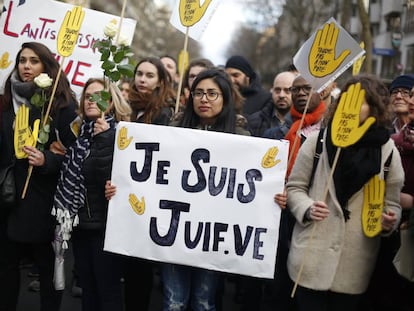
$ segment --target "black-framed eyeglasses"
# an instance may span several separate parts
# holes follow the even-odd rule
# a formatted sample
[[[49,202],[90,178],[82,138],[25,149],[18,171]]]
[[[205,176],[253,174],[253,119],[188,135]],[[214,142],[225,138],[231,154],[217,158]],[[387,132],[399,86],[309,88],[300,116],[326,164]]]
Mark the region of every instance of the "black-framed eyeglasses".
[[[413,96],[413,93],[409,90],[408,89],[396,88],[397,89],[393,89],[390,94],[392,96],[396,96],[399,92],[401,95],[401,97],[406,98],[408,98]]]
[[[198,99],[202,99],[205,94],[208,101],[215,101],[221,93],[218,92],[213,90],[209,90],[206,92],[205,92],[202,90],[196,90],[192,92],[192,94],[193,98]]]
[[[312,88],[312,86],[307,85],[303,85],[301,86],[294,86],[290,87],[290,92],[294,94],[297,94],[301,91],[299,90],[303,90],[305,93],[309,94],[311,92]]]

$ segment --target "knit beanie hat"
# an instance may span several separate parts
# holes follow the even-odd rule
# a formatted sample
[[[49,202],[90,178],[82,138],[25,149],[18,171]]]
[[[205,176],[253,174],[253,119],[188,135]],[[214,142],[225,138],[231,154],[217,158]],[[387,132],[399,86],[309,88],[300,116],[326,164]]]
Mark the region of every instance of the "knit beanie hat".
[[[390,92],[397,88],[401,88],[411,90],[414,85],[414,75],[408,74],[404,75],[401,75],[395,78],[391,83],[390,88]]]
[[[252,78],[256,75],[253,69],[247,60],[242,56],[241,56],[235,55],[237,56],[233,56],[228,59],[225,65],[225,68],[233,68],[237,69],[241,71],[247,76],[250,78]]]

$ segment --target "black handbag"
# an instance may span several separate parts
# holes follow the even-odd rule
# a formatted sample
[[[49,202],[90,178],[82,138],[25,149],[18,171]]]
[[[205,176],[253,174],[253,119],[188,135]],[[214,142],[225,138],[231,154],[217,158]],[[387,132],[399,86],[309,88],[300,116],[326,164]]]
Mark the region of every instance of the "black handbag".
[[[16,189],[14,173],[14,163],[0,169],[0,207],[4,209],[4,208],[8,208],[12,206],[16,203]]]

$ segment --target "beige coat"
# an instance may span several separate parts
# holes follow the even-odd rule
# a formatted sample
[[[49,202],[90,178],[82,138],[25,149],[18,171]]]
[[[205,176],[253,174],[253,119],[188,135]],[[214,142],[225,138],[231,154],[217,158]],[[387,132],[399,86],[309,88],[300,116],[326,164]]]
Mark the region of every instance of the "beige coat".
[[[313,133],[304,143],[300,150],[293,169],[287,184],[288,198],[288,205],[297,220],[294,228],[288,260],[288,267],[289,275],[295,282],[303,259],[305,265],[298,285],[315,290],[329,290],[340,293],[353,294],[361,294],[367,289],[368,283],[374,268],[381,237],[367,238],[362,231],[361,216],[363,201],[363,189],[353,195],[349,201],[350,218],[346,223],[336,196],[333,182],[330,183],[326,201],[331,214],[325,220],[318,222],[303,222],[305,212],[312,204],[314,200],[322,200],[330,171],[326,150],[324,146],[314,178],[312,187],[308,190],[309,180],[313,164],[317,137],[319,133]],[[389,172],[386,181],[385,207],[395,212],[399,221],[401,214],[401,208],[399,204],[399,198],[404,179],[404,174],[399,153],[391,138],[382,148],[382,166],[393,149],[393,154]],[[314,224],[315,228],[312,240],[310,237]],[[383,175],[383,168],[379,174]]]

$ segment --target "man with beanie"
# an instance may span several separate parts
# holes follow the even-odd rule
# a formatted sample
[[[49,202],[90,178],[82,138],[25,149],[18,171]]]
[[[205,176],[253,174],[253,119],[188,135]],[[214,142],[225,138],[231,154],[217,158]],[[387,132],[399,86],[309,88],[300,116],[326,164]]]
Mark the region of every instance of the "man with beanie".
[[[408,74],[397,76],[391,83],[390,88],[390,100],[391,108],[394,114],[394,119],[392,125],[392,133],[398,133],[405,124],[409,121],[408,116],[408,106],[410,99],[411,90],[414,85],[414,75]]]
[[[251,114],[262,109],[266,103],[271,100],[271,95],[270,91],[266,91],[262,88],[258,74],[253,69],[247,60],[242,56],[235,55],[229,58],[225,65],[225,69],[234,84],[239,90],[241,94],[245,99],[243,109],[243,113],[246,117]]]

